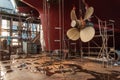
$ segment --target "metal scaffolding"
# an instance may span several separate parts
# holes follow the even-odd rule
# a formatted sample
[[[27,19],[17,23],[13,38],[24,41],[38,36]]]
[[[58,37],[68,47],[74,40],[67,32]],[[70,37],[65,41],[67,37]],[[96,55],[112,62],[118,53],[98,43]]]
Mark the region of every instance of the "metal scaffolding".
[[[85,52],[89,55],[97,55],[97,58],[102,58],[102,61],[105,62],[105,61],[109,62],[112,56],[110,56],[111,52],[110,54],[111,51],[115,52],[115,45],[114,30],[114,21],[112,20],[106,21],[100,20],[97,16],[96,18],[98,19],[98,23],[97,27],[95,24],[95,32],[96,30],[94,38],[89,42],[88,43],[84,43],[80,44],[82,45],[81,49],[83,52],[84,54]],[[111,53],[114,55],[116,54]]]

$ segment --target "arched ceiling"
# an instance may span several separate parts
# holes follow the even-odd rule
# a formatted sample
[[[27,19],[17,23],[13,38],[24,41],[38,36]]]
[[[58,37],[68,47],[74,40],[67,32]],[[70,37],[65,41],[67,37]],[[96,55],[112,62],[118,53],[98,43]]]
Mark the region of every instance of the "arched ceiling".
[[[26,3],[22,2],[22,0],[15,0],[17,6],[18,12],[22,13],[26,13],[29,14],[33,13],[33,16],[38,17],[39,16],[39,12],[32,6],[31,6]]]
[[[85,0],[86,2],[89,6],[93,6],[94,7],[94,11],[93,18],[95,21],[94,17],[95,19],[95,15],[96,16],[103,20],[109,20],[111,19],[115,21],[115,29],[118,30],[114,32],[116,32],[115,34],[115,36],[117,39],[116,43],[117,42],[119,42],[120,38],[119,39],[119,34],[117,32],[119,32],[120,34],[120,27],[119,29],[120,23],[120,9],[119,11],[120,5],[120,0]],[[77,3],[81,0],[63,0],[64,2],[64,10],[65,14],[64,12],[65,17],[64,15],[65,19],[64,17],[65,21],[64,19],[65,28],[68,27],[70,27],[70,18],[69,18],[71,7],[72,9],[72,4],[76,4],[78,9],[78,6],[81,6]],[[21,0],[21,1],[29,6],[39,12],[39,16],[41,14],[45,14],[41,12],[43,12],[43,9],[45,5],[44,6],[43,1],[46,1],[44,0]],[[49,26],[51,26],[51,28],[53,28],[55,26],[59,26],[58,23],[59,25],[58,21],[59,15],[55,13],[60,11],[58,10],[60,9],[53,9],[57,7],[55,6],[56,7],[52,6],[51,6],[50,11],[51,9],[50,13],[51,11],[50,16],[50,20],[49,20],[43,20],[43,24],[46,21],[46,22],[49,21],[51,22]],[[54,44],[56,48],[57,43],[53,42],[55,41],[53,40],[58,38],[58,35],[54,33],[58,33],[52,30],[55,30],[53,29],[51,29],[51,32],[52,36],[50,37],[51,43],[50,41],[50,45],[52,45],[53,50],[54,48],[53,49],[54,45],[53,47]],[[46,46],[48,46],[48,43],[46,42],[49,42],[47,38],[48,38],[47,31],[48,33],[46,26],[47,24],[47,28],[48,27],[47,23],[44,28],[43,26],[45,36]],[[52,1],[58,1],[56,0],[49,0]],[[118,43],[117,44],[119,48],[119,46],[120,44]],[[42,19],[44,19],[44,17],[40,18]],[[57,8],[59,8],[58,6]],[[79,10],[78,11],[79,13]],[[67,32],[67,29],[66,30]]]
[[[120,9],[119,11],[120,7],[120,0],[85,0],[86,2],[89,6],[93,6],[95,10],[94,15],[95,16],[97,16],[101,19],[105,20],[109,20],[110,19],[115,20],[115,24],[117,28],[118,27],[120,26]],[[20,0],[33,8],[35,8],[37,11],[42,12],[43,6],[43,0]],[[71,0],[67,0],[69,1]]]
[[[30,6],[34,8],[39,11],[43,9],[43,0],[21,0],[21,1]]]

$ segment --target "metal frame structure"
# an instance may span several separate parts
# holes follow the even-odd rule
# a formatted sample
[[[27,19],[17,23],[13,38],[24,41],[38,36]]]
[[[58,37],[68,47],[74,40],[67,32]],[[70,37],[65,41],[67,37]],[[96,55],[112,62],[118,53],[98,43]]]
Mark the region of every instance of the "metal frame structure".
[[[115,47],[115,43],[114,32],[114,21],[113,20],[105,21],[101,20],[97,17],[96,17],[98,20],[98,27],[97,28],[95,27],[96,32],[94,38],[94,39],[87,43],[82,43],[81,49],[83,52],[84,54],[84,49],[88,48],[86,49],[89,49],[87,51],[89,56],[90,55],[92,54],[97,55],[97,58],[100,59],[101,58],[104,64],[106,61],[107,63],[108,64],[111,58],[111,56],[109,55],[112,49],[114,53]],[[87,44],[87,46],[88,47],[82,45]],[[113,52],[112,54],[115,55]]]

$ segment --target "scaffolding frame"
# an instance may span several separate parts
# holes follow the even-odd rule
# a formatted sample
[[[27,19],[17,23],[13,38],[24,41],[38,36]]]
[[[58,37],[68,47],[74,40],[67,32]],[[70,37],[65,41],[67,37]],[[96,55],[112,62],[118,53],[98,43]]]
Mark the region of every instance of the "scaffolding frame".
[[[81,52],[82,50],[81,54],[83,51],[83,55],[85,53],[84,50],[85,49],[87,48],[88,50],[87,49],[89,57],[91,54],[92,53],[97,54],[95,53],[97,52],[98,53],[97,56],[97,58],[102,59],[103,63],[105,62],[109,63],[109,62],[111,58],[111,56],[109,55],[111,51],[115,52],[115,45],[114,30],[114,20],[108,20],[110,21],[105,20],[105,21],[102,20],[97,17],[96,17],[98,21],[98,27],[96,28],[95,26],[95,30],[96,30],[94,38],[90,41],[86,43],[82,43],[81,46]],[[98,44],[98,41],[94,41],[95,39],[100,41],[102,42]],[[98,49],[98,50],[94,52],[91,51],[91,49],[94,50]],[[87,44],[87,46],[82,46],[85,44]],[[90,44],[94,44],[94,46],[92,45]],[[111,46],[110,44],[111,42]]]

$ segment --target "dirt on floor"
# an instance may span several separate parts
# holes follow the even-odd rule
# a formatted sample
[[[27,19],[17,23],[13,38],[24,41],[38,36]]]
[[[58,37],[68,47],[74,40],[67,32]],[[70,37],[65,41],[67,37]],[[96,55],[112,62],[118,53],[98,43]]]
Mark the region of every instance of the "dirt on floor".
[[[56,58],[52,59],[51,57],[46,55],[42,56],[38,55],[39,56],[31,56],[29,57],[16,59],[8,61],[1,61],[1,72],[5,74],[1,75],[1,80],[3,77],[3,80],[120,80],[120,67],[119,65],[115,66],[112,64],[102,63],[104,62],[98,61],[94,61],[86,58],[82,58],[82,59],[78,57],[77,58],[64,60]]]

